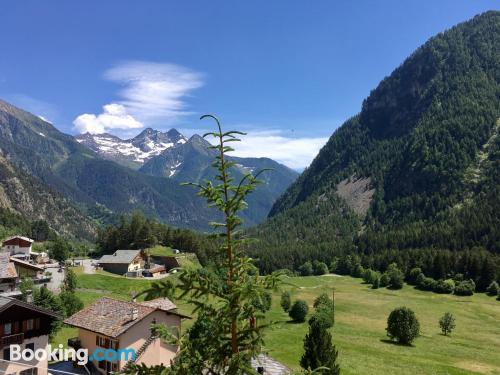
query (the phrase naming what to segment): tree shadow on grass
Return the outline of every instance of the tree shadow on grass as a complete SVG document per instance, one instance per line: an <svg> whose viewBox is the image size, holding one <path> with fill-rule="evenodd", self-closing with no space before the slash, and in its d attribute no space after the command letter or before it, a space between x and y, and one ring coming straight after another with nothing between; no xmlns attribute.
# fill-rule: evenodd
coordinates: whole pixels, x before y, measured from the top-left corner
<svg viewBox="0 0 500 375"><path fill-rule="evenodd" d="M411 344L403 344L396 341L395 341L388 339L380 339L380 341L387 344L391 344L397 346L404 347L408 347L412 348L415 347Z"/></svg>

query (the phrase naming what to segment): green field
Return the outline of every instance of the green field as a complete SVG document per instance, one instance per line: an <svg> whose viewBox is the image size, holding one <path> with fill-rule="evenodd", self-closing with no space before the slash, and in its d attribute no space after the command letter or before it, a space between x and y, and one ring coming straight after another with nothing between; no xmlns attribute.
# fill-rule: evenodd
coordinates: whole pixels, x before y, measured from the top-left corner
<svg viewBox="0 0 500 375"><path fill-rule="evenodd" d="M372 290L359 279L348 277L323 276L287 278L285 289L291 290L293 299L299 298L308 301L312 312L312 303L316 296L323 292L331 293L335 287L336 323L332 331L334 342L339 352L342 374L426 374L500 374L500 357L497 352L500 345L500 302L483 294L477 294L471 297L460 297L419 291L408 285L397 291L385 289ZM279 304L280 291L273 296L273 306L267 317L272 324L265 334L265 352L292 368L297 369L302 350L303 339L307 331L307 323L297 324L289 322L288 316L281 311ZM79 295L87 305L101 296L108 296L123 299L130 299L131 294L148 287L149 281L101 274L91 275L79 274ZM421 334L412 347L395 345L386 341L385 329L387 316L394 307L407 306L415 311L421 325ZM447 311L455 314L457 327L450 337L441 336L438 319ZM75 329L65 328L55 337L54 342L59 343L76 334ZM176 301L183 313L190 313L190 307ZM191 324L187 321L184 327Z"/></svg>

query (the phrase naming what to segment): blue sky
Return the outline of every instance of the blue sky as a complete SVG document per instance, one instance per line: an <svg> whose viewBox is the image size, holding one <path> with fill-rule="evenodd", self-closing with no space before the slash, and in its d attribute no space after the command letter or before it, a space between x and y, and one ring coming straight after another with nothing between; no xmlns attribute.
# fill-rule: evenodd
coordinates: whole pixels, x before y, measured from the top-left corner
<svg viewBox="0 0 500 375"><path fill-rule="evenodd" d="M125 137L134 135L147 126L162 129L176 127L188 135L205 130L210 125L197 120L202 113L217 114L227 126L248 131L249 135L237 151L242 156L270 156L296 169L305 167L336 128L345 120L359 111L362 101L384 76L388 75L416 48L433 35L486 10L498 8L498 2L483 0L402 0L230 1L152 1L97 0L75 1L3 0L0 5L0 97L47 119L64 132L74 134L83 131L106 131Z"/></svg>

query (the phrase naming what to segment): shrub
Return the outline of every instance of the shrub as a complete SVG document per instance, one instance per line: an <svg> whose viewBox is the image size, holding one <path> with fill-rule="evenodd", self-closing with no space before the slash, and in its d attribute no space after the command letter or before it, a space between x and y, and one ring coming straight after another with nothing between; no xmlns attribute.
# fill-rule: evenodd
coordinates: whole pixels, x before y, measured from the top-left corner
<svg viewBox="0 0 500 375"><path fill-rule="evenodd" d="M363 281L368 284L372 284L373 282L373 280L376 275L376 274L373 270L369 269L365 269L364 273L363 274Z"/></svg>
<svg viewBox="0 0 500 375"><path fill-rule="evenodd" d="M464 275L460 273L456 273L458 274L455 274L453 278L455 282L459 282L464 280Z"/></svg>
<svg viewBox="0 0 500 375"><path fill-rule="evenodd" d="M308 261L299 267L299 272L301 276L309 276L313 274L313 268L311 262Z"/></svg>
<svg viewBox="0 0 500 375"><path fill-rule="evenodd" d="M326 309L320 309L314 313L309 320L310 325L314 324L318 324L322 326L323 328L327 329L332 327L333 325L333 321L331 313Z"/></svg>
<svg viewBox="0 0 500 375"><path fill-rule="evenodd" d="M456 294L454 295L465 296L470 296L474 294L475 288L475 284L473 280L466 280L460 282L456 285L454 293Z"/></svg>
<svg viewBox="0 0 500 375"><path fill-rule="evenodd" d="M309 309L307 304L305 301L301 300L296 300L293 304L289 311L289 315L292 320L296 322L304 322L307 315Z"/></svg>
<svg viewBox="0 0 500 375"><path fill-rule="evenodd" d="M493 296L498 295L499 293L500 288L497 282L496 281L492 281L488 287L486 291L488 295Z"/></svg>
<svg viewBox="0 0 500 375"><path fill-rule="evenodd" d="M316 311L317 316L313 318L320 321L325 327L330 328L334 323L334 301L325 293L320 294L315 300L313 305Z"/></svg>
<svg viewBox="0 0 500 375"><path fill-rule="evenodd" d="M357 264L353 269L351 275L351 276L361 278L363 275L365 270L361 264Z"/></svg>
<svg viewBox="0 0 500 375"><path fill-rule="evenodd" d="M373 281L372 285L372 289L378 289L380 286L380 278L378 275Z"/></svg>
<svg viewBox="0 0 500 375"><path fill-rule="evenodd" d="M411 269L408 276L407 280L408 284L413 285L417 285L419 275L423 274L422 270L418 267L414 267L416 268Z"/></svg>
<svg viewBox="0 0 500 375"><path fill-rule="evenodd" d="M288 312L290 310L291 306L291 296L290 292L286 291L284 291L281 296L280 304L284 312Z"/></svg>
<svg viewBox="0 0 500 375"><path fill-rule="evenodd" d="M323 275L328 273L329 271L327 265L323 262L322 262L315 260L312 265L314 275Z"/></svg>
<svg viewBox="0 0 500 375"><path fill-rule="evenodd" d="M393 263L388 267L387 272L390 280L389 283L390 288L395 289L400 289L403 287L404 279L404 275L402 271L397 267L397 264Z"/></svg>
<svg viewBox="0 0 500 375"><path fill-rule="evenodd" d="M451 332L456 326L454 317L451 313L447 312L440 318L439 323L439 325L442 331L442 333L446 336L451 333Z"/></svg>
<svg viewBox="0 0 500 375"><path fill-rule="evenodd" d="M419 283L417 286L418 289L426 291L432 291L435 289L437 281L432 278L428 277L424 277Z"/></svg>
<svg viewBox="0 0 500 375"><path fill-rule="evenodd" d="M390 278L388 274L387 273L383 273L380 278L380 287L384 287L388 286L390 282Z"/></svg>
<svg viewBox="0 0 500 375"><path fill-rule="evenodd" d="M415 338L419 336L420 325L414 312L410 309L406 307L400 307L392 311L389 316L387 322L387 335L393 340L397 340L401 344L411 344Z"/></svg>
<svg viewBox="0 0 500 375"><path fill-rule="evenodd" d="M435 283L433 291L437 293L448 294L454 293L453 292L455 288L455 283L452 279L448 279L446 280L439 280Z"/></svg>
<svg viewBox="0 0 500 375"><path fill-rule="evenodd" d="M426 276L422 273L420 273L416 278L416 282L415 284L417 287L425 280Z"/></svg>
<svg viewBox="0 0 500 375"><path fill-rule="evenodd" d="M333 273L337 271L338 263L338 259L336 258L334 258L331 262L329 266L329 272Z"/></svg>

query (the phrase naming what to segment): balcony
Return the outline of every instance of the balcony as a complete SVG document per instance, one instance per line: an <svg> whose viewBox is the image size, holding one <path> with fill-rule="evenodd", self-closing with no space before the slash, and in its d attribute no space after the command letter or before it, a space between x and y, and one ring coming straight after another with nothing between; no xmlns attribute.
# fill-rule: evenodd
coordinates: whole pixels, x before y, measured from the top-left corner
<svg viewBox="0 0 500 375"><path fill-rule="evenodd" d="M82 348L80 339L78 337L68 338L68 346L73 348L76 350Z"/></svg>
<svg viewBox="0 0 500 375"><path fill-rule="evenodd" d="M16 334L4 336L0 339L0 346L3 347L11 345L22 344L24 340L24 333L18 333L20 334Z"/></svg>

